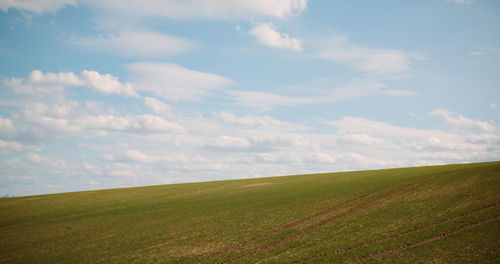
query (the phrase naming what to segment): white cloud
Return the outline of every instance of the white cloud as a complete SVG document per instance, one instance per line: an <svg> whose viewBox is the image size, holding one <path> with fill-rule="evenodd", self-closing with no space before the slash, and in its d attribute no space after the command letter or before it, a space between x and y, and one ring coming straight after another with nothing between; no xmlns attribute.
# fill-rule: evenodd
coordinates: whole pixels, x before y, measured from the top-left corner
<svg viewBox="0 0 500 264"><path fill-rule="evenodd" d="M35 70L30 73L27 82L34 85L49 86L59 86L57 85L66 86L74 86L80 84L80 80L78 78L75 74L71 72L49 73L44 73L38 70Z"/></svg>
<svg viewBox="0 0 500 264"><path fill-rule="evenodd" d="M340 133L337 139L337 143L346 144L368 145L381 144L385 143L384 142L384 141L378 138L369 135L365 133Z"/></svg>
<svg viewBox="0 0 500 264"><path fill-rule="evenodd" d="M154 113L159 114L168 114L173 112L172 107L166 103L159 100L155 98L145 96L144 99L144 105L152 110Z"/></svg>
<svg viewBox="0 0 500 264"><path fill-rule="evenodd" d="M54 193L101 188L109 188L118 184L120 186L128 186L121 181L110 177L109 174L103 176L101 168L96 165L91 165L86 162L78 163L72 163L45 153L33 154L35 153L28 153L20 158L11 159L4 162L0 163L0 171L2 171L2 186L0 186L0 192L12 193L17 195ZM93 186L98 182L98 186Z"/></svg>
<svg viewBox="0 0 500 264"><path fill-rule="evenodd" d="M50 156L42 156L37 154L29 153L26 156L26 160L27 160L33 163L42 164L46 166L59 167L65 167L67 164L64 160Z"/></svg>
<svg viewBox="0 0 500 264"><path fill-rule="evenodd" d="M77 86L82 84L82 82L77 75L71 72L49 73L44 73L38 70L34 70L29 74L28 78L24 79L16 78L12 78L4 79L2 83L6 87L13 90L15 92L21 94L26 94L33 95L43 93L53 94L58 93L62 91L64 87L69 86Z"/></svg>
<svg viewBox="0 0 500 264"><path fill-rule="evenodd" d="M229 91L228 93L231 97L232 100L237 101L239 105L250 107L254 107L265 111L270 109L275 106L288 106L300 104L311 103L311 100L306 98L275 94L273 93L257 91Z"/></svg>
<svg viewBox="0 0 500 264"><path fill-rule="evenodd" d="M263 135L251 136L249 141L251 142L253 148L257 151L266 151L280 149L288 149L296 151L301 150L314 150L316 151L320 149L320 145L316 140L312 140L302 135L298 134L293 134L276 133L272 134L267 134Z"/></svg>
<svg viewBox="0 0 500 264"><path fill-rule="evenodd" d="M248 140L242 138L222 135L218 137L212 142L208 144L208 146L213 148L228 149L245 149L250 147L251 145L249 141L248 143Z"/></svg>
<svg viewBox="0 0 500 264"><path fill-rule="evenodd" d="M279 132L268 132L266 133L255 134L249 133L238 133L238 136L226 136L228 135L217 136L214 141L210 138L206 139L206 144L204 145L210 149L247 153L250 152L265 153L271 151L283 150L294 151L309 151L311 150L316 151L320 149L318 142L307 138L299 134L291 134Z"/></svg>
<svg viewBox="0 0 500 264"><path fill-rule="evenodd" d="M75 122L79 127L86 129L102 131L118 131L138 133L184 133L187 129L176 123L168 121L158 116L143 114L144 115L123 116L105 115L93 116L89 115L77 118Z"/></svg>
<svg viewBox="0 0 500 264"><path fill-rule="evenodd" d="M315 102L330 103L351 100L356 98L374 95L386 92L388 92L383 90L385 84L377 82L366 81L360 80L362 81L356 81L352 83L336 88L332 88L326 91L324 95L318 96L314 100ZM395 95L394 93L389 95Z"/></svg>
<svg viewBox="0 0 500 264"><path fill-rule="evenodd" d="M108 136L118 133L116 132L139 135L164 134L173 134L184 133L188 130L181 125L173 121L169 121L159 116L148 114L127 115L123 116L113 113L93 115L89 114L85 109L78 106L73 109L69 109L67 113L59 113L57 110L63 106L56 105L49 105L41 103L32 103L22 112L12 115L19 127L14 135L6 135L10 138L14 139L18 138L41 141L51 138L82 137Z"/></svg>
<svg viewBox="0 0 500 264"><path fill-rule="evenodd" d="M466 139L469 142L476 144L491 144L500 145L500 135L490 134L480 134L478 135L468 135Z"/></svg>
<svg viewBox="0 0 500 264"><path fill-rule="evenodd" d="M130 122L128 118L119 116L107 115L92 116L88 115L89 116L84 116L77 119L74 121L80 126L88 129L107 130L125 130L130 128Z"/></svg>
<svg viewBox="0 0 500 264"><path fill-rule="evenodd" d="M174 153L165 155L161 154L154 155L156 154L147 153L144 151L136 149L120 149L113 154L107 154L102 157L105 161L121 163L131 162L148 163L159 163L166 164L164 163L182 164L206 162L207 160L197 155L188 155L180 153Z"/></svg>
<svg viewBox="0 0 500 264"><path fill-rule="evenodd" d="M63 156L53 157L42 152L0 162L0 170L5 175L2 179L6 184L0 188L0 192L5 189L24 188L24 193L31 193L35 190L71 190L71 185L79 184L74 188L104 188L124 186L158 184L166 182L179 182L334 171L493 160L500 156L500 137L494 133L479 129L463 132L412 128L358 117L345 117L328 122L333 128L317 124L322 120L314 118L305 121L319 129L313 130L300 124L281 120L271 112L265 115L257 115L235 107L194 117L173 113L172 107L159 97L143 97L136 101L122 114L112 108L115 102L122 103L123 97L109 100L86 101L86 98L75 98L73 93L59 94L48 92L42 96L32 96L28 94L16 94L9 89L2 90L11 101L22 100L16 104L2 105L8 115L0 117L0 132L10 131L8 137L1 133L0 153L16 153L17 157L27 152L40 151L42 144L51 144L55 138L69 144L69 148L83 148L78 152L83 163L73 164ZM277 95L270 93L252 91L248 94L239 94L253 104L272 105L307 104L328 103L357 98L363 96L384 94L407 95L403 93L385 90L385 85L371 79L358 79L349 84L334 88L328 87L332 82L315 83L320 86L315 89L293 90L294 96ZM23 84L55 90L50 87L84 86L90 88L91 84L79 74L45 73L34 73L32 78L20 79ZM56 182L62 186L55 189L46 189L39 181ZM439 115L459 119L457 114L438 110ZM97 136L99 140L91 146L86 139ZM288 115L286 120L300 120L300 117ZM423 121L415 120L415 127L421 127ZM31 183L19 184L23 176ZM100 159L100 163L92 164L92 160ZM119 82L116 78L109 76L109 80ZM40 172L51 177L39 177ZM256 98L247 99L255 92ZM71 94L71 99L64 98Z"/></svg>
<svg viewBox="0 0 500 264"><path fill-rule="evenodd" d="M404 72L410 69L411 60L421 60L425 58L423 56L411 54L403 50L389 49L382 49L363 47L359 45L352 44L347 38L339 37L318 41L314 57L344 63L351 65L358 70L383 75L395 74Z"/></svg>
<svg viewBox="0 0 500 264"><path fill-rule="evenodd" d="M499 55L500 53L500 48L488 46L485 46L471 52L470 51L470 55L479 57L486 56Z"/></svg>
<svg viewBox="0 0 500 264"><path fill-rule="evenodd" d="M466 5L471 4L476 0L446 0L447 2L456 3L454 4Z"/></svg>
<svg viewBox="0 0 500 264"><path fill-rule="evenodd" d="M155 160L155 159L142 152L135 150L129 150L126 152L126 156L127 156L133 160L135 161L144 162L151 162Z"/></svg>
<svg viewBox="0 0 500 264"><path fill-rule="evenodd" d="M162 132L182 133L186 132L186 129L180 125L176 123L167 121L164 119L158 116L143 114L145 115L140 115L136 116L131 119L131 129L141 131Z"/></svg>
<svg viewBox="0 0 500 264"><path fill-rule="evenodd" d="M337 157L331 154L322 152L299 152L279 151L274 152L262 153L255 154L259 162L276 163L292 164L303 163L307 163L311 164L320 163L334 165L337 161Z"/></svg>
<svg viewBox="0 0 500 264"><path fill-rule="evenodd" d="M34 136L42 134L46 136L73 135L78 135L82 132L81 128L71 123L68 119L37 114L38 110L35 108L23 111L21 115L17 115L17 119L22 122L25 127L29 132L31 136ZM35 125L35 128L31 127L31 125ZM33 131L30 131L29 127L33 129Z"/></svg>
<svg viewBox="0 0 500 264"><path fill-rule="evenodd" d="M134 97L139 97L130 83L121 83L118 78L113 76L109 74L101 74L95 71L91 71L85 70L80 75L83 82L86 87L96 90L104 94L119 94Z"/></svg>
<svg viewBox="0 0 500 264"><path fill-rule="evenodd" d="M408 90L385 90L380 93L383 94L395 96L412 96L416 95L416 92Z"/></svg>
<svg viewBox="0 0 500 264"><path fill-rule="evenodd" d="M76 0L41 0L43 1L37 0L2 0L0 3L0 10L7 12L10 8L23 10L31 12L38 14L41 14L49 12L54 12L62 8L67 5L76 5Z"/></svg>
<svg viewBox="0 0 500 264"><path fill-rule="evenodd" d="M351 100L362 97L377 95L379 94L393 96L411 96L415 94L413 91L403 90L384 90L385 84L378 82L360 80L340 87L333 88L329 87L320 89L318 95L310 92L306 95L302 96L291 96L259 91L229 91L228 93L233 101L237 101L239 105L242 105L259 109L266 112L276 106L288 106L304 104L321 104L334 103ZM314 90L313 88L308 90Z"/></svg>
<svg viewBox="0 0 500 264"><path fill-rule="evenodd" d="M194 49L196 45L192 42L186 39L179 37L158 32L150 31L123 31L116 33L109 33L103 36L85 37L77 37L70 40L70 43L87 49L92 51L96 51L108 54L112 54L133 57L154 57L178 54Z"/></svg>
<svg viewBox="0 0 500 264"><path fill-rule="evenodd" d="M134 179L136 174L137 169L133 166L127 163L114 163L107 167L106 170L113 176L119 178L125 178Z"/></svg>
<svg viewBox="0 0 500 264"><path fill-rule="evenodd" d="M345 133L350 134L365 134L380 138L390 138L393 140L404 138L420 139L432 136L437 136L445 138L448 137L454 137L448 133L437 130L430 130L409 128L397 126L383 122L375 121L363 118L355 117L343 117L342 119L333 121L326 121L326 123L339 128Z"/></svg>
<svg viewBox="0 0 500 264"><path fill-rule="evenodd" d="M239 0L232 0L228 1L220 0L185 0L181 1L173 0L130 0L125 6L120 0L87 0L86 2L97 8L105 10L113 14L119 14L134 17L162 17L182 20L199 18L212 19L247 19L256 16L263 16L279 18L283 18L302 11L306 9L307 5L307 0L255 0L251 1Z"/></svg>
<svg viewBox="0 0 500 264"><path fill-rule="evenodd" d="M0 135L7 134L11 134L15 132L16 130L11 119L0 116Z"/></svg>
<svg viewBox="0 0 500 264"><path fill-rule="evenodd" d="M326 122L340 129L337 135L337 143L342 143L343 135L348 134L362 134L382 140L375 145L363 144L361 149L356 150L365 153L370 153L378 156L382 153L393 153L394 157L390 155L385 158L391 160L402 157L408 161L413 158L420 160L425 160L440 163L470 161L486 159L492 159L500 154L500 148L498 144L498 136L490 134L472 135L457 134L440 130L421 129L402 127L386 123L355 117L345 117L340 120ZM453 154L447 156L440 153L447 153Z"/></svg>
<svg viewBox="0 0 500 264"><path fill-rule="evenodd" d="M272 24L268 23L261 23L255 25L249 33L255 37L259 43L270 47L284 49L288 49L299 52L303 50L302 47L301 42L299 39L291 37L285 33L281 33L276 30Z"/></svg>
<svg viewBox="0 0 500 264"><path fill-rule="evenodd" d="M237 116L231 113L220 111L214 114L216 118L228 124L232 124L238 126L252 128L265 129L263 128L271 129L296 130L306 130L310 128L302 125L289 122L282 121L271 117L272 116L262 115L259 116L255 115L241 116Z"/></svg>
<svg viewBox="0 0 500 264"><path fill-rule="evenodd" d="M136 121L138 115L105 117L100 120L87 120L94 126L75 123L87 134L97 130L122 132L118 138L122 142L112 146L100 143L95 149L105 165L99 165L60 163L63 167L57 167L58 160L46 161L53 165L43 165L45 154L26 157L24 161L11 161L9 166L5 163L0 163L0 169L13 171L34 177L36 172L45 171L53 175L74 175L75 171L83 171L80 177L99 182L98 186L103 188L102 181L110 180L110 186L124 186L150 184L160 184L165 181L180 182L228 178L256 177L305 173L394 167L470 161L491 160L500 155L499 136L492 134L456 134L445 131L402 127L387 123L356 117L345 117L341 119L327 122L337 128L339 132L322 134L316 132L310 133L293 134L285 131L271 131L253 128L263 126L266 118L250 115L238 116L222 112L221 117L204 119L201 121L213 124L214 128L204 129L205 125L196 127L188 126L191 134L161 133L152 133L143 130L144 125ZM50 113L51 109L38 106L40 113ZM277 126L281 123L269 115L270 122ZM10 149L16 149L16 145L11 145ZM14 124L18 124L19 120L15 119ZM201 119L192 118L194 122Z"/></svg>
<svg viewBox="0 0 500 264"><path fill-rule="evenodd" d="M23 145L22 145L17 142L12 142L1 140L0 141L0 154L10 153L12 152L16 152L24 150L24 149Z"/></svg>
<svg viewBox="0 0 500 264"><path fill-rule="evenodd" d="M148 92L171 101L190 100L195 100L207 95L210 91L218 90L231 84L232 81L222 76L204 72L191 70L175 64L159 63L134 63L126 66L130 72L135 88L143 92Z"/></svg>
<svg viewBox="0 0 500 264"><path fill-rule="evenodd" d="M431 115L436 116L440 116L444 119L446 123L458 129L470 129L482 131L487 132L491 132L496 130L495 126L488 122L476 120L471 119L467 118L460 114L455 114L451 112L444 109L437 109L433 111L432 110Z"/></svg>
<svg viewBox="0 0 500 264"><path fill-rule="evenodd" d="M95 71L90 71L86 70L77 75L71 72L47 73L37 70L33 70L26 79L10 78L3 80L3 85L17 93L22 94L34 95L41 94L56 94L62 92L65 87L73 87L80 86L95 90L105 94L117 94L129 96L138 97L138 95L130 83L123 83L118 80L118 78L108 74L101 74Z"/></svg>
<svg viewBox="0 0 500 264"><path fill-rule="evenodd" d="M25 109L21 113L21 116L31 119L36 119L37 116L48 116L58 118L65 118L76 111L80 105L77 102L63 98L59 98L55 97L52 101L44 103L36 102L29 102L24 105ZM17 114L13 116L19 117L20 115Z"/></svg>

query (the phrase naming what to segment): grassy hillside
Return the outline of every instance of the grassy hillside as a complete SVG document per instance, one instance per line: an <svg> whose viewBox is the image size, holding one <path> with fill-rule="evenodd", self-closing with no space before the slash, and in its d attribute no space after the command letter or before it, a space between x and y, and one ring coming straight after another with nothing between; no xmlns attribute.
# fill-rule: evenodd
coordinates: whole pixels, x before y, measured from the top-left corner
<svg viewBox="0 0 500 264"><path fill-rule="evenodd" d="M0 199L0 263L360 263L500 263L500 162L309 175L144 187Z"/></svg>

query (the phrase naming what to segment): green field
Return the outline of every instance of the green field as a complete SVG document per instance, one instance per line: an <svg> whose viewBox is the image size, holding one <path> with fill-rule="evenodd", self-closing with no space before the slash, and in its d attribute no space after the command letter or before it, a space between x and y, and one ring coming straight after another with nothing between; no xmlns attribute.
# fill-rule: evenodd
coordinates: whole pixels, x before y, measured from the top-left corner
<svg viewBox="0 0 500 264"><path fill-rule="evenodd" d="M500 162L349 172L154 186L0 199L0 263L500 263Z"/></svg>

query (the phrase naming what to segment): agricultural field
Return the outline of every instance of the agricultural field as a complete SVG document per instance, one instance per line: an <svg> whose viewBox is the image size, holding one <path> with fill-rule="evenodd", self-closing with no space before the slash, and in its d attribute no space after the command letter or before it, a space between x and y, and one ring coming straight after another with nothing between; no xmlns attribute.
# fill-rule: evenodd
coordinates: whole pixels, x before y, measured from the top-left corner
<svg viewBox="0 0 500 264"><path fill-rule="evenodd" d="M168 185L45 195L0 199L0 263L500 263L500 162L481 163L335 173Z"/></svg>

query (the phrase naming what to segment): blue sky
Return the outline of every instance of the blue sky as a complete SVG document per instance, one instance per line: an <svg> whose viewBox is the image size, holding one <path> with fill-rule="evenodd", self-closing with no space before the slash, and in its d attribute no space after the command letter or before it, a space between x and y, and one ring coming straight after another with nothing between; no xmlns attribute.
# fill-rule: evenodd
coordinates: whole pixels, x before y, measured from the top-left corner
<svg viewBox="0 0 500 264"><path fill-rule="evenodd" d="M236 0L130 1L126 4L116 0L27 0L0 1L0 195L25 195L159 184L353 170L500 160L500 33L500 3L495 0L350 1L281 0L240 1Z"/></svg>

